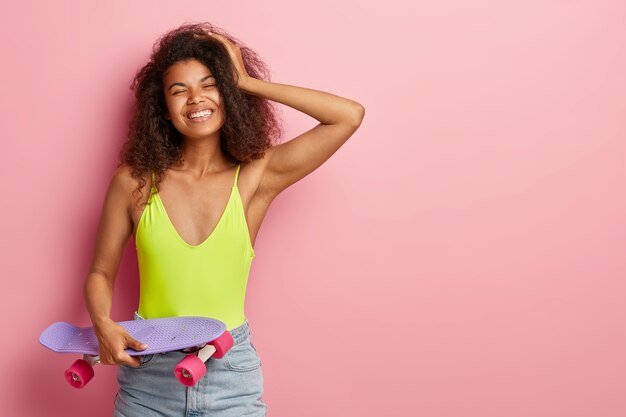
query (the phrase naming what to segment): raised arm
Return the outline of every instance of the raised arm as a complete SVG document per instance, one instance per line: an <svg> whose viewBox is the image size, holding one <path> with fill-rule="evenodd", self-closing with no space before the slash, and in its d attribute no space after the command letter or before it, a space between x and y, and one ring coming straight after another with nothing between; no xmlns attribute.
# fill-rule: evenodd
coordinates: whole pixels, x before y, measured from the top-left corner
<svg viewBox="0 0 626 417"><path fill-rule="evenodd" d="M266 151L267 160L259 188L259 192L272 198L319 167L335 153L359 127L363 119L365 111L364 107L358 102L329 93L302 87L269 82L248 77L239 86L249 93L286 105L307 114L320 122L318 125L294 138L271 148Z"/></svg>
<svg viewBox="0 0 626 417"><path fill-rule="evenodd" d="M307 114L320 122L317 126L288 141L267 150L258 192L271 199L292 184L303 178L320 166L334 154L360 126L365 113L364 107L358 102L322 91L290 85L270 82L253 78L246 72L239 46L234 44L220 34L207 33L223 42L233 63L239 88L250 94L265 98L288 106Z"/></svg>

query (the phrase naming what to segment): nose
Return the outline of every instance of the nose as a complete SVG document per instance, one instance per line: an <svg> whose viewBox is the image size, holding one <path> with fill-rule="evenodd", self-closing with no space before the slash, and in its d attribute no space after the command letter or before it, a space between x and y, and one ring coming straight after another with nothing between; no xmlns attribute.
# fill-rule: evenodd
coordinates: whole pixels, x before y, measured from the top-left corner
<svg viewBox="0 0 626 417"><path fill-rule="evenodd" d="M192 89L188 99L188 104L194 104L205 101L201 94L201 91L197 90L193 90Z"/></svg>

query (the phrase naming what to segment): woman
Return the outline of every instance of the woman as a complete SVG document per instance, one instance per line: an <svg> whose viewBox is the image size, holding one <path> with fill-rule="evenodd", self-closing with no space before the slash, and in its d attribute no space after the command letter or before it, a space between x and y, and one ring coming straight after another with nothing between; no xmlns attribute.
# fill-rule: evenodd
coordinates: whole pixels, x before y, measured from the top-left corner
<svg viewBox="0 0 626 417"><path fill-rule="evenodd" d="M109 185L98 230L94 256L84 288L85 302L98 337L101 364L118 365L119 390L115 402L115 416L190 415L232 416L266 415L260 359L255 349L244 310L245 294L255 239L269 205L280 192L318 168L358 129L365 112L360 103L321 91L269 82L265 65L250 48L242 47L230 36L207 24L187 24L162 36L156 44L149 62L138 72L132 85L136 96L136 107L130 125L129 137L122 150L119 165ZM110 318L112 295L120 258L132 233L135 241L140 273L140 299L135 319L180 316L206 316L225 322L236 343L224 357L209 359L205 376L194 387L184 387L173 376L173 368L187 353L181 352L131 357L123 349L146 349ZM271 144L281 132L270 101L278 102L308 114L320 122L316 127L280 145Z"/></svg>

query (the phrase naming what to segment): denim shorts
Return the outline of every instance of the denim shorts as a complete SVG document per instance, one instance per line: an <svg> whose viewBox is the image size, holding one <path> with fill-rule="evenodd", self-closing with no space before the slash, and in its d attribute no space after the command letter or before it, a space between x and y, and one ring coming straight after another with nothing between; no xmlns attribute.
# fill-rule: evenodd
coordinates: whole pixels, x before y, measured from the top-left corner
<svg viewBox="0 0 626 417"><path fill-rule="evenodd" d="M140 365L137 369L124 364L118 367L117 378L119 389L115 400L114 417L139 417L166 416L195 417L206 416L217 417L266 416L266 405L262 399L263 389L263 378L260 358L252 341L249 324L246 318L244 324L229 331L235 341L233 347L220 359L211 357L206 361L207 372L193 387L185 387L174 377L174 368L188 353L178 351L140 356ZM142 319L136 313L134 319Z"/></svg>

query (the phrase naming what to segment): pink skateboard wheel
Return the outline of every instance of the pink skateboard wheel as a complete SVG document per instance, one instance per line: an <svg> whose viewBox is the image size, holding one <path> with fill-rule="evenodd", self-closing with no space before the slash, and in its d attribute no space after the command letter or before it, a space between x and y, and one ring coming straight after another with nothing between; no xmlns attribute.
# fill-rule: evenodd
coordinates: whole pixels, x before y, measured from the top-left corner
<svg viewBox="0 0 626 417"><path fill-rule="evenodd" d="M212 357L220 359L227 353L234 344L234 341L231 334L227 331L223 331L225 332L218 338L208 344L215 346L216 352L212 356Z"/></svg>
<svg viewBox="0 0 626 417"><path fill-rule="evenodd" d="M79 359L74 362L72 366L65 371L65 377L68 383L72 386L76 388L82 388L92 379L94 375L94 371L92 366L86 361L82 359Z"/></svg>
<svg viewBox="0 0 626 417"><path fill-rule="evenodd" d="M186 386L192 386L196 384L202 376L204 376L206 372L206 367L203 361L197 356L192 354L185 357L174 369L174 374L180 383Z"/></svg>

